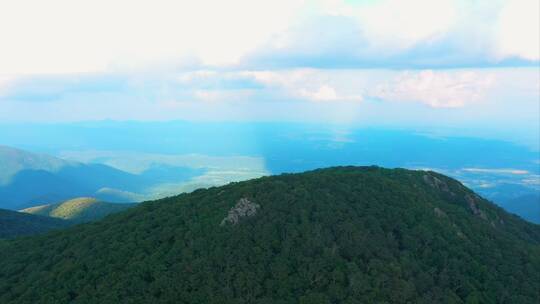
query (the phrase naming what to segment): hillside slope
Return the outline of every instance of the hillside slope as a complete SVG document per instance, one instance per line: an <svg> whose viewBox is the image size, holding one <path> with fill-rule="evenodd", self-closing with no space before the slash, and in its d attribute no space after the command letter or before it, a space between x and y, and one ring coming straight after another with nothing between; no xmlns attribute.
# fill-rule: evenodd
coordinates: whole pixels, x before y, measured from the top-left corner
<svg viewBox="0 0 540 304"><path fill-rule="evenodd" d="M40 216L22 213L10 210L0 209L0 239L44 233L50 230L64 228L74 224L74 223L68 221Z"/></svg>
<svg viewBox="0 0 540 304"><path fill-rule="evenodd" d="M384 169L376 167L339 167L302 173L267 177L194 192L140 205L97 222L34 238L0 242L0 303L342 303L540 303L540 227L526 222L481 198L455 180L432 172Z"/></svg>
<svg viewBox="0 0 540 304"><path fill-rule="evenodd" d="M110 214L122 211L137 205L135 204L125 204L101 202L94 198L76 198L61 203L36 206L20 210L20 211L25 213L63 219L78 222L88 222L101 219Z"/></svg>
<svg viewBox="0 0 540 304"><path fill-rule="evenodd" d="M0 145L0 185L4 185L8 183L12 177L22 170L43 170L51 172L55 172L66 166L67 166L73 163L53 157L47 155L27 152L22 150Z"/></svg>
<svg viewBox="0 0 540 304"><path fill-rule="evenodd" d="M495 188L484 188L479 190L482 196L497 204L508 212L516 214L529 221L540 225L540 191L532 188L514 184L502 184Z"/></svg>
<svg viewBox="0 0 540 304"><path fill-rule="evenodd" d="M95 163L82 163L64 160L43 154L39 154L0 145L0 208L16 210L27 208L40 204L54 203L78 197L92 196L104 201L125 203L142 200L143 194L146 190L164 183L176 183L188 180L204 171L200 169L170 166L163 166L151 167L146 171L136 174L123 171L106 165Z"/></svg>
<svg viewBox="0 0 540 304"><path fill-rule="evenodd" d="M99 164L85 164L64 160L44 154L34 153L10 147L0 146L0 208L15 210L30 207L39 203L51 203L82 196L91 196L99 193L98 191L103 188L128 189L142 186L141 177ZM126 202L123 197L110 197L110 199Z"/></svg>

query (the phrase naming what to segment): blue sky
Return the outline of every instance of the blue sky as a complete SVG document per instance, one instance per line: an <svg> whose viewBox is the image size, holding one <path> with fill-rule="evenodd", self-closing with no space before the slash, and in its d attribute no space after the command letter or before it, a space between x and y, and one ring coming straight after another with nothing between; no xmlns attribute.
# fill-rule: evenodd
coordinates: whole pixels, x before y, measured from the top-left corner
<svg viewBox="0 0 540 304"><path fill-rule="evenodd" d="M466 0L297 1L293 0L260 2L252 1L90 1L64 0L36 1L23 0L0 3L0 122L63 122L113 119L142 121L167 120L215 121L287 121L404 128L503 139L538 148L540 123L540 94L539 47L540 9L538 0Z"/></svg>

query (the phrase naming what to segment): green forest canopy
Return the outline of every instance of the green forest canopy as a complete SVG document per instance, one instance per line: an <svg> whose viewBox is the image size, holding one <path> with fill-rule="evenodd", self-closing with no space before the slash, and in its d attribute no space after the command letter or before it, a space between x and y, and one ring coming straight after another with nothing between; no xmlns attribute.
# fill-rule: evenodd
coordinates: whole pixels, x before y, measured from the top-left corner
<svg viewBox="0 0 540 304"><path fill-rule="evenodd" d="M540 303L540 227L526 222L481 198L455 180L433 172L373 167L337 167L298 174L285 174L226 185L146 203L99 221L31 238L0 242L0 303L10 303L332 303Z"/></svg>

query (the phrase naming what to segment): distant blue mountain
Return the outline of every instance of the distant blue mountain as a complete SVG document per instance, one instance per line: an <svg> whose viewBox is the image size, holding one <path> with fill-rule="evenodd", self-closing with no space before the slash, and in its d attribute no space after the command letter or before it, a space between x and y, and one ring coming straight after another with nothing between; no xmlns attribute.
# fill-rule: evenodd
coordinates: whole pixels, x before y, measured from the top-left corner
<svg viewBox="0 0 540 304"><path fill-rule="evenodd" d="M502 199L496 201L501 207L505 209L509 212L519 215L525 219L535 223L540 224L540 193L529 193L529 194L517 197L510 199Z"/></svg>
<svg viewBox="0 0 540 304"><path fill-rule="evenodd" d="M488 199L492 201L509 212L516 214L529 221L540 224L540 191L517 184L502 183L495 187L479 189L478 192Z"/></svg>
<svg viewBox="0 0 540 304"><path fill-rule="evenodd" d="M448 136L436 136L432 134L420 134L410 130L401 130L366 128L300 123L218 123L177 121L161 122L133 122L99 121L69 124L24 124L0 125L0 136L3 144L13 145L56 155L63 151L128 151L138 153L181 154L200 154L218 156L243 155L260 156L265 159L267 168L272 174L284 172L298 172L323 167L342 165L368 165L373 164L389 167L404 167L461 168L469 166L492 168L518 168L535 171L539 171L539 164L532 161L540 159L539 152L508 142L481 138Z"/></svg>
<svg viewBox="0 0 540 304"><path fill-rule="evenodd" d="M101 164L85 164L74 162L69 162L53 157L40 154L35 154L21 150L7 147L0 147L0 167L10 168L10 176L3 170L3 182L0 186L0 208L11 209L21 209L41 204L53 203L83 196L92 196L112 202L132 202L131 198L121 194L128 192L139 192L145 188L165 182L176 182L189 179L194 176L201 174L201 170L188 168L156 166L140 174L129 173ZM101 191L104 189L114 189L119 191Z"/></svg>

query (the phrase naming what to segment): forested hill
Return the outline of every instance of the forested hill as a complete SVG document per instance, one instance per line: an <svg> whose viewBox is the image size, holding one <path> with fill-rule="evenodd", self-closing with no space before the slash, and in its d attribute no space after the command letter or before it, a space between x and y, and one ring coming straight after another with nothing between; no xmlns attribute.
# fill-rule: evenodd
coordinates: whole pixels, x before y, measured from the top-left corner
<svg viewBox="0 0 540 304"><path fill-rule="evenodd" d="M73 222L41 216L22 213L10 210L0 209L0 239L39 234L55 229L65 228L75 223Z"/></svg>
<svg viewBox="0 0 540 304"><path fill-rule="evenodd" d="M19 211L26 213L45 216L73 221L78 223L94 221L101 219L110 214L123 211L136 205L132 203L109 203L100 201L94 198L86 197L82 197L55 204L49 204L32 207L21 210Z"/></svg>
<svg viewBox="0 0 540 304"><path fill-rule="evenodd" d="M261 178L145 203L97 222L27 239L0 242L0 303L339 303L540 303L540 226L528 223L481 198L455 180L432 172L372 167L338 167L302 173Z"/></svg>

